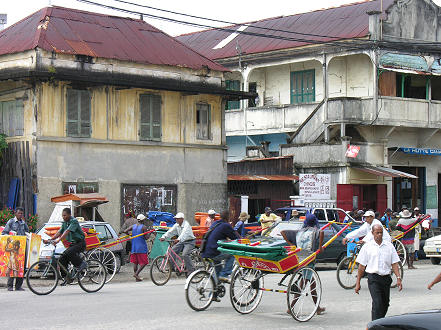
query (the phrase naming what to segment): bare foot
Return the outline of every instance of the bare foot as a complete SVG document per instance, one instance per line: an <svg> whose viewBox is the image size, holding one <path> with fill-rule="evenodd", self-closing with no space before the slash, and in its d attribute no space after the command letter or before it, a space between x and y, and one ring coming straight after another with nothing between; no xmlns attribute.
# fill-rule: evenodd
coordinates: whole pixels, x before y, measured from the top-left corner
<svg viewBox="0 0 441 330"><path fill-rule="evenodd" d="M324 314L325 310L326 312L326 308L324 307L318 307L317 312L316 311L317 315L321 315Z"/></svg>
<svg viewBox="0 0 441 330"><path fill-rule="evenodd" d="M136 278L136 282L144 281L143 280L143 279L138 277Z"/></svg>

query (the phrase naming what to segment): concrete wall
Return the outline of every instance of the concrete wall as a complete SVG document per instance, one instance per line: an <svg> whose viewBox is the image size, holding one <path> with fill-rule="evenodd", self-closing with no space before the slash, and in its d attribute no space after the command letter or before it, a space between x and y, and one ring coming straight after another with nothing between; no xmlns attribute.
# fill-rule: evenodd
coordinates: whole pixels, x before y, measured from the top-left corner
<svg viewBox="0 0 441 330"><path fill-rule="evenodd" d="M109 143L80 143L59 141L38 140L37 166L38 178L38 210L42 222L47 220L54 206L50 203L50 197L62 194L61 183L81 180L85 182L98 182L100 192L109 198L109 203L100 207L100 211L109 222L118 228L121 214L121 184L178 184L178 210L185 212L190 219L195 211L206 211L211 208L225 209L227 201L226 190L226 154L224 149L208 149L138 145L124 145Z"/></svg>

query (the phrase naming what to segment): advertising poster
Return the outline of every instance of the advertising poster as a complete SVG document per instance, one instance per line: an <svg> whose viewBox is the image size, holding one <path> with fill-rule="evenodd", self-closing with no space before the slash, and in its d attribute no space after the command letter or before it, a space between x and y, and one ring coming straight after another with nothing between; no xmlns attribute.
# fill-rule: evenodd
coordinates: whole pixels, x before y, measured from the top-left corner
<svg viewBox="0 0 441 330"><path fill-rule="evenodd" d="M26 236L20 236L0 235L0 277L10 276L17 277L23 277L24 275L25 258L26 250Z"/></svg>
<svg viewBox="0 0 441 330"><path fill-rule="evenodd" d="M331 174L299 174L299 194L307 200L314 199L329 200L330 198Z"/></svg>
<svg viewBox="0 0 441 330"><path fill-rule="evenodd" d="M33 264L39 260L40 249L42 237L41 236L34 233L28 234L28 236L29 242L28 240L27 260L27 265L26 267L28 268Z"/></svg>

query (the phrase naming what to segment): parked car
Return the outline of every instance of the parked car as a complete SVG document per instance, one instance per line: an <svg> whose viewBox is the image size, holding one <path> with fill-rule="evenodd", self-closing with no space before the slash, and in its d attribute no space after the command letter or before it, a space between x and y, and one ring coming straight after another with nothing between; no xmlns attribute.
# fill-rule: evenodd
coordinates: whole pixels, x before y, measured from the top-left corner
<svg viewBox="0 0 441 330"><path fill-rule="evenodd" d="M325 249L324 249L323 253L318 254L317 259L315 259L319 262L335 262L338 264L346 255L346 245L343 245L342 242L343 236L339 236L338 238ZM277 224L268 236L272 237L274 240L274 245L287 245L283 238L281 234L281 230L300 230L303 226L303 222L299 221L282 221ZM342 227L336 224L332 224L324 230L324 242L326 242L332 237L340 231ZM319 221L319 226L322 227L328 223L327 221Z"/></svg>
<svg viewBox="0 0 441 330"><path fill-rule="evenodd" d="M441 310L428 310L430 311L425 311L409 313L393 316L383 318L375 320L371 322L367 325L367 330L383 330L390 329L413 330L417 329L420 330L435 330L440 329L441 319Z"/></svg>
<svg viewBox="0 0 441 330"><path fill-rule="evenodd" d="M352 219L348 213L342 209L338 208L323 208L319 207L315 208L299 207L283 207L275 210L274 213L281 216L282 220L290 220L292 217L292 213L294 209L299 213L299 217L305 216L307 212L311 213L315 215L319 221L334 221L342 223L347 219L352 221L356 224L360 225L361 223Z"/></svg>
<svg viewBox="0 0 441 330"><path fill-rule="evenodd" d="M425 257L430 258L432 264L436 264L434 265L440 264L441 258L441 235L437 235L429 238L426 238L424 243L423 250L425 254ZM439 232L439 228L433 228L426 232L422 236L422 241L421 239L420 244L422 243L423 239L426 235L428 236L438 234Z"/></svg>
<svg viewBox="0 0 441 330"><path fill-rule="evenodd" d="M110 224L106 222L90 221L80 221L80 226L86 228L93 228L96 232L101 243L104 244L109 243L117 239L118 237L117 233ZM119 270L120 265L124 263L124 257L125 249L122 243L119 243L109 248L115 255L117 262L117 269ZM42 236L43 239L47 239L51 238L45 233L45 227L55 227L63 225L61 222L51 222L47 223L37 231L37 234ZM53 247L44 245L43 242L40 249L40 258L45 258L49 257L52 253ZM60 253L64 252L66 248L64 246L60 241L55 247L56 253Z"/></svg>

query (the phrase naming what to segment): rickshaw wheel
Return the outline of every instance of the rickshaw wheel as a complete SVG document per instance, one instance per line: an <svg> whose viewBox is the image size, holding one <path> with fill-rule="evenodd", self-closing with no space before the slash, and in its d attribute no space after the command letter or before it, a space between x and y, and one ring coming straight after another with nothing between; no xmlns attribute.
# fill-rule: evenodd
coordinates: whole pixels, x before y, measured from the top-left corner
<svg viewBox="0 0 441 330"><path fill-rule="evenodd" d="M287 291L287 297L288 309L295 320L301 322L305 322L311 319L318 309L320 303L322 290L320 278L315 270L309 267L305 267L296 271L291 277Z"/></svg>
<svg viewBox="0 0 441 330"><path fill-rule="evenodd" d="M407 252L403 244L400 240L396 239L394 239L393 238L392 243L394 247L397 252L398 256L399 256L401 265L404 266L406 263Z"/></svg>
<svg viewBox="0 0 441 330"><path fill-rule="evenodd" d="M345 289L351 289L355 288L358 271L358 265L355 260L356 257L350 256L344 258L338 265L336 275L337 273L337 280L341 287Z"/></svg>
<svg viewBox="0 0 441 330"><path fill-rule="evenodd" d="M209 272L205 270L197 270L192 273L187 279L185 287L185 292L186 300L188 304L193 310L198 311L202 311L208 308L212 302L216 288L216 286L213 278Z"/></svg>
<svg viewBox="0 0 441 330"><path fill-rule="evenodd" d="M242 314L246 314L250 313L257 308L261 300L263 292L262 290L264 282L261 271L254 269L249 269L236 267L231 276L230 291L230 300L232 305L236 311Z"/></svg>
<svg viewBox="0 0 441 330"><path fill-rule="evenodd" d="M118 270L118 261L114 253L110 249L103 247L99 247L91 250L87 252L86 257L87 255L87 260L96 260L102 263L105 268L106 272L107 272L106 283L110 282L114 277Z"/></svg>

